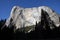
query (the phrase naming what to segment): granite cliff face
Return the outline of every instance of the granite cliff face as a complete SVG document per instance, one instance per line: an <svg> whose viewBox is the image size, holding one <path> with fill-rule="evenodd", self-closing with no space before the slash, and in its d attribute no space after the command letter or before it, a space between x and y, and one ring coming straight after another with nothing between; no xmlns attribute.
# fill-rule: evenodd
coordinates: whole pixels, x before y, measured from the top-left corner
<svg viewBox="0 0 60 40"><path fill-rule="evenodd" d="M44 27L46 25L44 24L47 23L41 20L47 20L48 22L49 27L50 25L50 29L53 29L55 27L51 26L54 24L56 27L59 27L60 25L59 17L56 13L56 12L53 11L53 10L46 6L37 7L29 8L23 8L18 6L14 6L12 9L11 13L5 24L7 27L13 25L17 28L15 29L19 29L23 28L21 29L25 28L26 30L26 27L28 31L26 32L29 32L33 30L34 30L36 23L38 24L40 21L42 25L43 23L44 26L41 27L43 27L46 28ZM28 29L29 27L29 31ZM31 27L32 26L34 27ZM52 24L52 23L53 23L53 24Z"/></svg>

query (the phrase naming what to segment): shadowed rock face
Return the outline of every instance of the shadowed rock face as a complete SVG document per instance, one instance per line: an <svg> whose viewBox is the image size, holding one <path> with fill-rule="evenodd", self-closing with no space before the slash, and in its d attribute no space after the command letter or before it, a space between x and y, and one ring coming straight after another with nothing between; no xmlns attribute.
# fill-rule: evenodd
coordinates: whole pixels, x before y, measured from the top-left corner
<svg viewBox="0 0 60 40"><path fill-rule="evenodd" d="M49 20L53 21L54 25L57 27L59 27L60 23L59 20L59 16L55 13L57 12L55 12L51 9L48 7L44 6L31 8L22 8L18 6L14 6L12 9L11 13L9 17L6 22L6 26L13 25L17 28L16 29L26 28L27 26L27 28L31 27L33 25L36 25L36 21L38 25L39 22L42 22L40 21L44 19L45 21L44 17L45 17L48 22L50 27L52 30L53 26L51 26L50 25L53 25L49 23L51 22ZM33 31L33 29L35 26L33 26L33 27L31 30L31 28L26 32L30 32L32 29ZM43 10L43 14L42 12ZM46 13L45 14L45 12L46 12ZM45 15L46 16L44 16L44 15ZM43 21L43 23L44 23L44 22ZM45 22L45 23L46 23L47 22Z"/></svg>

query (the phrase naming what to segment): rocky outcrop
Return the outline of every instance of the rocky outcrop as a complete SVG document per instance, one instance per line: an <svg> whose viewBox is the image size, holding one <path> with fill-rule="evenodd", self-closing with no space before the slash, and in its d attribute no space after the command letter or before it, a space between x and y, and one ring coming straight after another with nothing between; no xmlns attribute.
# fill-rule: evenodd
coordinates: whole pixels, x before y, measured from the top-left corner
<svg viewBox="0 0 60 40"><path fill-rule="evenodd" d="M48 23L48 25L50 26L50 29L53 29L54 27L53 25L55 25L56 27L59 27L60 26L59 17L56 12L54 12L53 10L46 6L41 6L41 7L34 7L34 8L23 8L18 6L15 6L13 7L10 15L5 24L8 27L8 26L14 25L16 27L16 29L21 29L21 28L24 29L27 28L28 31L27 32L33 31L32 30L34 30L36 23L38 24L39 22L41 22L41 24L43 24L42 27L45 28L47 24L44 23ZM31 26L33 26L32 29ZM28 30L29 27L29 30ZM46 21L45 21L46 20ZM34 25L34 26L33 25ZM41 26L40 27L41 27Z"/></svg>

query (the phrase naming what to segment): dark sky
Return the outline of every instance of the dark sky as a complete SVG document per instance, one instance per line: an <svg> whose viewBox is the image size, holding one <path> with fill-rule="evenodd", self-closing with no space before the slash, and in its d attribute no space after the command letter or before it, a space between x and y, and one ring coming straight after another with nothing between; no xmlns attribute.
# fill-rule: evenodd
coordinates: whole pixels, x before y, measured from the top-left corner
<svg viewBox="0 0 60 40"><path fill-rule="evenodd" d="M29 7L27 8L36 7L43 6L47 6L51 8L55 11L56 11L56 13L60 14L60 0L0 0L0 19L5 19L6 18L7 19L9 17L12 7L16 5L19 6L26 8Z"/></svg>

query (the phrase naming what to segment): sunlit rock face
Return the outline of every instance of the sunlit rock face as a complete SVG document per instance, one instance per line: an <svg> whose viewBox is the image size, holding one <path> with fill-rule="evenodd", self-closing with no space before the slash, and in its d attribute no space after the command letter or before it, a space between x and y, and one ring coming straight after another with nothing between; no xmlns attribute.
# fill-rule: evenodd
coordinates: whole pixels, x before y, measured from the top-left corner
<svg viewBox="0 0 60 40"><path fill-rule="evenodd" d="M16 29L20 28L18 29L29 26L36 25L36 21L38 25L39 22L41 22L41 13L42 15L41 10L42 8L45 12L46 11L50 18L54 23L57 28L60 24L59 20L59 16L56 14L57 13L53 11L53 10L46 6L37 7L29 8L23 8L18 6L14 6L12 9L11 13L9 17L6 22L6 24L7 26L12 25L16 26ZM29 32L31 30L30 28Z"/></svg>

